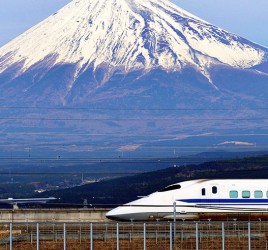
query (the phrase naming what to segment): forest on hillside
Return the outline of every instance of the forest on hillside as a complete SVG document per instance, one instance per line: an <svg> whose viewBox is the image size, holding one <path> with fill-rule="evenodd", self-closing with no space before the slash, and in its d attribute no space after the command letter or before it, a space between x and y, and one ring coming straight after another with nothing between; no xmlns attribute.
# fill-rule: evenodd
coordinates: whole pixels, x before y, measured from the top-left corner
<svg viewBox="0 0 268 250"><path fill-rule="evenodd" d="M173 167L156 171L139 174L132 176L123 177L75 187L61 190L56 190L43 193L41 196L53 196L59 198L58 203L71 205L72 204L79 204L83 205L85 201L95 207L111 207L137 199L137 196L144 196L156 191L168 185L183 181L195 179L225 179L236 178L247 179L251 178L258 179L268 179L268 156L253 157L249 157L241 159L237 159L216 161L212 161L195 165L181 166Z"/></svg>

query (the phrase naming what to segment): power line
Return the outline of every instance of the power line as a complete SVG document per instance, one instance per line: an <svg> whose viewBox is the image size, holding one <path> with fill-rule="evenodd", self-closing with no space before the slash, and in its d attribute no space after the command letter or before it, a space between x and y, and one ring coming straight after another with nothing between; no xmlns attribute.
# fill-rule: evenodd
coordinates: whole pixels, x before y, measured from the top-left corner
<svg viewBox="0 0 268 250"><path fill-rule="evenodd" d="M70 158L66 158L62 157L58 158L52 157L0 157L1 162L2 161L7 160L15 160L20 161L24 160L29 161L37 161L35 160L42 161L50 161L48 160L64 163L62 162L82 161L86 162L107 163L149 163L168 163L178 161L189 161L189 159L187 158L165 158L145 157L136 157L132 158L128 157L124 158L120 157L115 158L95 158L91 157L85 158L74 158L76 157ZM199 160L202 157L198 157ZM204 160L203 157L202 160ZM195 160L196 162L196 157Z"/></svg>
<svg viewBox="0 0 268 250"><path fill-rule="evenodd" d="M85 172L52 172L54 173L48 172L0 172L1 175L8 175L8 176L12 175L27 176L31 175L35 176L42 175L53 175L51 176L57 175L61 175L59 176L66 175L105 175L115 176L118 175L126 175L133 174L131 175L146 173L146 171L134 171L126 172L128 171L122 172L87 172L83 171Z"/></svg>
<svg viewBox="0 0 268 250"><path fill-rule="evenodd" d="M116 147L118 148L123 147L128 147L133 148L131 147L142 148L164 148L162 147L169 148L205 148L226 147L235 146L236 148L241 147L241 148L248 147L267 147L268 145L268 144L259 143L255 143L245 142L246 143L241 142L241 144L233 142L220 143L216 144L157 144L151 143L147 144L137 143L127 143L123 144L109 143L104 144L102 143L91 143L83 142L85 143L79 142L75 143L73 142L67 143L63 142L57 143L32 143L34 142L28 143L22 143L18 144L18 142L8 142L10 143L6 142L2 144L0 144L0 146L16 145L23 146L27 147L27 149L31 148L31 146L92 146L105 148Z"/></svg>
<svg viewBox="0 0 268 250"><path fill-rule="evenodd" d="M167 158L143 157L137 157L129 158L131 157L122 158L124 157L110 158L68 158L60 157L62 158L48 157L0 157L1 162L16 162L25 163L34 162L38 161L42 163L61 163L59 164L66 163L95 163L114 164L114 163L118 164L133 163L135 164L140 163L147 163L156 164L168 163L172 164L176 163L180 164L195 163L200 163L208 161L213 161L214 159L221 160L225 160L225 157L210 157L195 156L191 157L187 157ZM230 162L228 160L228 165ZM265 152L262 153L265 154ZM107 172L110 173L112 172Z"/></svg>
<svg viewBox="0 0 268 250"><path fill-rule="evenodd" d="M56 136L56 135L60 136L65 135L86 136L109 136L124 137L128 136L133 137L144 137L153 136L170 137L164 139L172 139L177 136L194 137L219 137L240 136L268 136L268 133L231 133L225 134L216 132L199 134L174 134L152 133L147 133L147 132L140 134L136 131L135 134L131 133L103 133L81 132L76 132L78 133L72 132L51 131L47 132L35 132L23 131L25 132L17 131L12 132L6 131L2 131L0 134L5 135L51 135Z"/></svg>
<svg viewBox="0 0 268 250"><path fill-rule="evenodd" d="M109 107L55 107L35 106L37 107L29 106L0 106L0 109L20 109L18 110L25 109L31 109L58 110L79 110L100 111L150 111L249 111L264 110L268 110L268 107L245 108L125 108L119 107L115 108Z"/></svg>
<svg viewBox="0 0 268 250"><path fill-rule="evenodd" d="M151 174L173 174L169 171L171 167L170 167L166 169L146 170L146 169L142 171L122 171L118 172L104 171L95 171L63 172L18 172L4 171L0 172L1 175L5 175L10 176L14 175L23 176L27 176L31 175L35 176L42 175L53 175L51 176L58 175L60 176L65 175L75 175L78 179L83 174L85 178L88 175L107 175L111 176L122 175L130 175ZM267 166L262 168L252 169L233 169L229 171L223 171L226 172L257 172L261 170L268 170ZM217 168L212 168L209 166L205 166L203 170L200 168L195 170L189 169L189 171L196 171L198 172L203 171L207 171L211 169L215 169ZM226 162L225 162L224 158L220 163L221 165L228 164L232 163L232 160L226 160ZM178 170L183 167L190 167L187 165L194 164L192 163L188 164L187 164L179 166L173 167L175 169L179 169ZM204 164L209 162L213 162L213 160L211 160L207 162L195 162L198 164Z"/></svg>
<svg viewBox="0 0 268 250"><path fill-rule="evenodd" d="M167 117L157 118L154 117L150 118L140 118L142 117L136 118L61 118L31 117L0 117L0 120L16 120L20 121L24 120L29 121L200 121L251 121L264 121L268 120L268 117L247 118L196 118L191 118L177 117L171 118Z"/></svg>

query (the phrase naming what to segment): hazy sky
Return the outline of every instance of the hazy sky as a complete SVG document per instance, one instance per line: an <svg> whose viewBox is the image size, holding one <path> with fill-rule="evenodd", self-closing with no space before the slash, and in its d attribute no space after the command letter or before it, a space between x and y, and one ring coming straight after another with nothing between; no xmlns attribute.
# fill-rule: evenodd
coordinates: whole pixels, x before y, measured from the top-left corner
<svg viewBox="0 0 268 250"><path fill-rule="evenodd" d="M267 13L268 7L268 0L226 0L222 1L216 0L172 0L172 2L205 20L229 31L235 33L255 42L264 45L268 48L268 17ZM37 23L56 11L71 0L0 0L0 47L6 43Z"/></svg>

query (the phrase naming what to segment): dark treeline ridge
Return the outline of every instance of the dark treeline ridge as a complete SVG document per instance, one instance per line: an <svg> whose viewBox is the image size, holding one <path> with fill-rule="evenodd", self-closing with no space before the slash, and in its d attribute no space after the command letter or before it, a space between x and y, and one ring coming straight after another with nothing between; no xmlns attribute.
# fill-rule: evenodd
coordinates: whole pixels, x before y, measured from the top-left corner
<svg viewBox="0 0 268 250"><path fill-rule="evenodd" d="M86 198L88 204L91 204L95 207L111 207L137 199L137 196L144 196L156 191L168 185L183 181L195 179L230 179L234 178L241 179L268 179L268 156L250 157L239 159L225 160L208 162L196 165L192 165L168 168L156 171L150 172L98 182L61 190L56 190L43 193L39 196L53 196L61 199L57 202L68 205L77 204L83 204Z"/></svg>

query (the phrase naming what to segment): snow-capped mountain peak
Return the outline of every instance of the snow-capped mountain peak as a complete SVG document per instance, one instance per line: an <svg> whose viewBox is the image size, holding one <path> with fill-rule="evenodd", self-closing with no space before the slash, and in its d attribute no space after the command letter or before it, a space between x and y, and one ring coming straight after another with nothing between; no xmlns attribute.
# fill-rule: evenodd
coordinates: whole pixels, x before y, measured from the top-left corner
<svg viewBox="0 0 268 250"><path fill-rule="evenodd" d="M116 69L120 69L123 73L138 69L148 70L159 67L169 71L179 70L188 65L192 65L209 77L206 70L211 64L217 64L221 63L244 68L253 66L262 62L266 56L267 50L235 35L214 26L194 16L166 0L74 0L57 12L12 41L0 49L0 67L0 74L11 65L19 62L23 65L19 72L22 73L34 65L41 64L49 68L55 65L68 63L76 65L75 77L90 66L97 68L105 65L108 75Z"/></svg>

